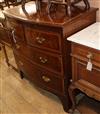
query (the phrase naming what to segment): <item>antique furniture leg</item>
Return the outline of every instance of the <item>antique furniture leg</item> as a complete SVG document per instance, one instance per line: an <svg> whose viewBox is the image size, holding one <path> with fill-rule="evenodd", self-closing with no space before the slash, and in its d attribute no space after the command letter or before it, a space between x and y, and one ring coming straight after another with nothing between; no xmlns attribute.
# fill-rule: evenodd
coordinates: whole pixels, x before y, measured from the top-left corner
<svg viewBox="0 0 100 114"><path fill-rule="evenodd" d="M10 46L10 44L6 41L4 39L2 39L2 36L8 39L9 38L6 33L7 28L5 28L5 26L2 27L2 26L0 27L0 35L1 35L0 37L1 37L1 39L0 39L0 44L1 44L2 48L3 49L4 55L5 56L5 60L8 66L11 66L14 70L18 72L18 70L12 64L10 64L10 62L9 62L9 58L8 58L7 52L5 47L5 45ZM5 21L3 21L5 25ZM2 34L4 34L2 35ZM2 24L3 25L3 24ZM4 36L3 35L4 35ZM8 44L8 45L7 44Z"/></svg>
<svg viewBox="0 0 100 114"><path fill-rule="evenodd" d="M89 0L83 0L84 4L85 2L86 8L87 9L91 8L90 7L90 5L88 1Z"/></svg>
<svg viewBox="0 0 100 114"><path fill-rule="evenodd" d="M24 77L24 73L21 71L19 71L21 79L25 78Z"/></svg>
<svg viewBox="0 0 100 114"><path fill-rule="evenodd" d="M74 0L71 4L71 6L76 7L74 5L82 1L84 2L85 6L85 10L88 10L90 8L90 4L89 4L88 0Z"/></svg>
<svg viewBox="0 0 100 114"><path fill-rule="evenodd" d="M63 108L67 113L68 111L68 110L71 106L71 104L68 94L65 96L59 96L59 98L63 106Z"/></svg>
<svg viewBox="0 0 100 114"><path fill-rule="evenodd" d="M72 114L74 112L76 105L75 99L75 95L74 91L76 88L74 84L71 84L68 89L70 98L72 102Z"/></svg>
<svg viewBox="0 0 100 114"><path fill-rule="evenodd" d="M10 66L9 61L7 54L5 47L5 44L2 44L2 48L4 52L5 57L7 65Z"/></svg>
<svg viewBox="0 0 100 114"><path fill-rule="evenodd" d="M51 4L62 5L64 5L66 10L66 14L67 16L67 13L70 18L72 14L71 9L71 1L69 0L65 0L62 2L52 1L54 0L51 1L49 0L49 5L50 5L48 9L50 10Z"/></svg>
<svg viewBox="0 0 100 114"><path fill-rule="evenodd" d="M4 54L7 65L12 67L14 70L18 72L18 71L14 66L9 63L9 61L8 56L6 51L5 44L1 43ZM0 46L0 48L1 48L1 47Z"/></svg>
<svg viewBox="0 0 100 114"><path fill-rule="evenodd" d="M12 67L14 70L18 72L18 71L14 66L9 63L9 61L8 56L6 51L5 44L2 44L2 48L4 52L5 57L7 65Z"/></svg>
<svg viewBox="0 0 100 114"><path fill-rule="evenodd" d="M0 3L0 9L3 10L3 7Z"/></svg>
<svg viewBox="0 0 100 114"><path fill-rule="evenodd" d="M65 5L66 9L66 14L67 12L70 17L71 17L72 14L71 9L71 1L69 0L65 0L67 3L67 5Z"/></svg>
<svg viewBox="0 0 100 114"><path fill-rule="evenodd" d="M9 8L10 8L9 1L10 0L5 0L5 5Z"/></svg>

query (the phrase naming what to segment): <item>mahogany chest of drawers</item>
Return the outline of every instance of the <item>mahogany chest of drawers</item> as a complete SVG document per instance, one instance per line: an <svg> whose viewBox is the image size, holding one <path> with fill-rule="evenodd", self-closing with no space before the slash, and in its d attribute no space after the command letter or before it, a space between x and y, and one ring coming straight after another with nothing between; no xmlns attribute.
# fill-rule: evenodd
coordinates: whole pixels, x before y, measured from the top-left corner
<svg viewBox="0 0 100 114"><path fill-rule="evenodd" d="M12 40L12 44L15 57L19 70L20 73L23 77L22 73L25 76L37 85L42 88L51 92L55 94L61 99L63 106L66 111L69 109L70 105L70 101L68 93L68 87L70 82L69 81L71 77L71 67L70 48L71 46L69 42L66 41L66 37L67 37L93 23L96 21L96 11L97 9L92 8L89 10L85 12L81 12L81 11L75 14L76 15L71 18L64 15L67 15L63 12L59 12L58 10L59 16L58 14L54 16L50 17L50 15L46 15L46 16L43 14L37 15L23 11L23 13L20 12L21 8L20 6L10 9L4 12L7 22L7 26L14 29L14 32Z"/></svg>

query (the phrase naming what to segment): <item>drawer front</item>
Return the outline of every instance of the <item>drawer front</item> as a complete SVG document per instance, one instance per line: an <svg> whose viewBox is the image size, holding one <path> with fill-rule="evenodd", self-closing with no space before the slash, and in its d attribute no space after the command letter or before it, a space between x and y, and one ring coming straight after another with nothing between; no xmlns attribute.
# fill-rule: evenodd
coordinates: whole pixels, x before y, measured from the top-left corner
<svg viewBox="0 0 100 114"><path fill-rule="evenodd" d="M74 62L73 70L74 68L73 72L74 71L73 75L74 74L73 78L74 77L76 81L81 80L83 80L89 82L89 83L94 85L95 86L100 87L100 67L97 67L93 65L92 71L90 71L86 69L87 63L82 61L77 60L73 60Z"/></svg>
<svg viewBox="0 0 100 114"><path fill-rule="evenodd" d="M61 56L50 53L49 53L42 51L39 50L34 48L29 47L29 57L33 62L43 66L43 67L53 70L54 72L61 73L63 72L62 59L62 57Z"/></svg>
<svg viewBox="0 0 100 114"><path fill-rule="evenodd" d="M72 54L78 56L80 56L86 59L89 59L90 56L91 61L93 61L99 63L100 63L100 51L99 50L95 50L81 45L75 44L73 44L72 47Z"/></svg>
<svg viewBox="0 0 100 114"><path fill-rule="evenodd" d="M12 19L7 18L7 27L14 29L14 34L16 42L24 41L24 33L22 24Z"/></svg>
<svg viewBox="0 0 100 114"><path fill-rule="evenodd" d="M24 45L20 44L22 45L19 44L16 44L15 48L15 52L20 55L21 54L22 54L26 57L30 59L30 61L32 61L34 63L39 65L40 66L50 70L59 74L59 73L62 74L63 72L62 57L62 56L50 53L47 53L43 51L41 51L35 48L31 48L30 46Z"/></svg>
<svg viewBox="0 0 100 114"><path fill-rule="evenodd" d="M35 81L33 82L41 86L42 87L43 87L56 93L63 94L63 79L57 78L57 76L53 73L49 72L46 70L38 67L33 64L24 58L23 57L23 56L18 57L18 55L15 55L15 56L19 69L24 72L29 79L33 81Z"/></svg>
<svg viewBox="0 0 100 114"><path fill-rule="evenodd" d="M28 44L33 46L45 49L57 52L61 51L61 43L59 34L57 34L46 32L40 30L36 30L32 28L28 27L25 27L25 34Z"/></svg>

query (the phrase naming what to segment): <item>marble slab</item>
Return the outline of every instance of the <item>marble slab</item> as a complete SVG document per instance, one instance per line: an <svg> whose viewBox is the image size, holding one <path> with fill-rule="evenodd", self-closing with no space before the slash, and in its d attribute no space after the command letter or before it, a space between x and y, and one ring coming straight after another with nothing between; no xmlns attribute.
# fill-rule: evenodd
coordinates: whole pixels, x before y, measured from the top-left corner
<svg viewBox="0 0 100 114"><path fill-rule="evenodd" d="M99 50L100 50L100 22L97 22L93 24L82 30L71 36L67 38L67 40L73 42L87 46L91 48L93 48Z"/></svg>

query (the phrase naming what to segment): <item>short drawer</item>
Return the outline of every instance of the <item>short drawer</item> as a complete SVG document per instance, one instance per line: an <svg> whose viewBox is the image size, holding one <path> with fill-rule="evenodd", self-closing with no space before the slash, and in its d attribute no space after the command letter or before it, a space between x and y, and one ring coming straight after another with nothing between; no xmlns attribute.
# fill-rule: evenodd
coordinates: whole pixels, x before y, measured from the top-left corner
<svg viewBox="0 0 100 114"><path fill-rule="evenodd" d="M72 52L73 56L76 55L74 56L79 56L85 58L85 59L89 59L90 57L91 61L93 61L99 63L100 63L100 51L98 50L93 49L82 45L76 44L73 43L72 48Z"/></svg>
<svg viewBox="0 0 100 114"><path fill-rule="evenodd" d="M24 41L24 33L22 24L12 19L8 18L7 19L7 26L8 28L12 28L14 30L14 34L16 42Z"/></svg>
<svg viewBox="0 0 100 114"><path fill-rule="evenodd" d="M27 77L35 83L39 85L44 88L48 89L54 92L55 93L63 94L64 90L63 89L63 79L57 77L56 74L50 72L46 70L41 68L42 67L38 67L33 64L21 56L20 57L17 55L15 55L15 56L19 69L25 73Z"/></svg>
<svg viewBox="0 0 100 114"><path fill-rule="evenodd" d="M87 65L87 63L83 61L77 60L73 60L74 62L73 69L74 73L72 74L74 74L73 78L77 81L79 80L83 80L90 83L90 84L94 85L94 88L95 86L100 88L100 67L97 67L93 65L93 67L91 71L90 71L86 69ZM88 84L87 86L89 86Z"/></svg>
<svg viewBox="0 0 100 114"><path fill-rule="evenodd" d="M16 44L14 49L15 53L20 54L18 55L22 54L35 64L39 64L38 65L54 72L58 73L63 74L63 69L62 60L62 56L57 54L54 54L39 50L40 49L33 48L29 46L24 44L25 45L17 44Z"/></svg>
<svg viewBox="0 0 100 114"><path fill-rule="evenodd" d="M54 33L46 32L45 32L41 30L35 30L34 28L26 27L25 28L25 34L27 41L29 45L41 48L53 51L57 52L61 51L61 42L60 39L61 41L60 35L55 33L54 35Z"/></svg>

